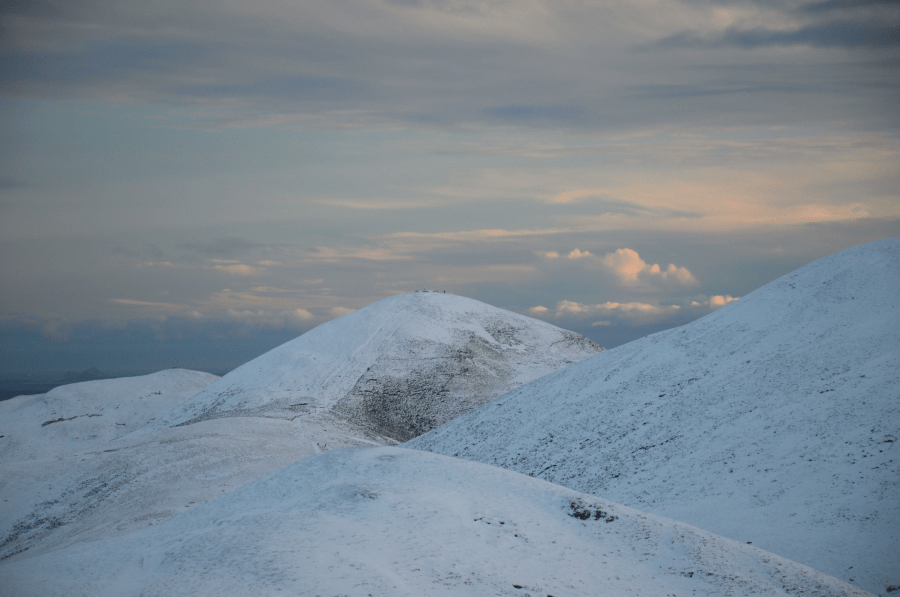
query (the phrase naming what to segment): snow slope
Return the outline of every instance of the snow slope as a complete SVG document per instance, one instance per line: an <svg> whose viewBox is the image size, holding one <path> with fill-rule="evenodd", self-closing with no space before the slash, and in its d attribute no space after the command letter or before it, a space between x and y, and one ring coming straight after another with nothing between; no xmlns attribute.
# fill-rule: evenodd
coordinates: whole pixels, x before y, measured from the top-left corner
<svg viewBox="0 0 900 597"><path fill-rule="evenodd" d="M86 449L93 445L99 445L127 434L145 425L198 392L219 378L211 374L181 369L171 369L143 376L92 381L59 386L45 394L33 396L21 396L0 402L0 463L45 459Z"/></svg>
<svg viewBox="0 0 900 597"><path fill-rule="evenodd" d="M520 388L404 445L507 468L684 522L765 549L886 596L888 586L900 586L900 296L900 239L889 239L851 248L814 262L695 322L617 347Z"/></svg>
<svg viewBox="0 0 900 597"><path fill-rule="evenodd" d="M333 448L351 445L380 445L395 443L326 412L292 420L264 417L232 417L213 419L190 425L121 435L198 391L216 377L194 372L171 370L148 376L79 384L44 397L30 397L2 413L3 439L13 439L0 465L0 561L13 561L80 543L111 537L151 526L318 452L320 447ZM104 415L100 417L70 416L84 412ZM42 427L41 421L65 419Z"/></svg>
<svg viewBox="0 0 900 597"><path fill-rule="evenodd" d="M399 441L410 439L520 385L603 350L584 337L540 321L457 295L424 291L390 297L322 325L236 369L154 423L154 428L188 424L217 417L232 416L307 417L314 413L331 412L354 424Z"/></svg>
<svg viewBox="0 0 900 597"><path fill-rule="evenodd" d="M855 587L764 551L701 530L508 471L451 458L392 447L340 449L302 460L272 475L145 530L0 565L0 595L32 596L245 595L514 595L518 596L639 595L867 595Z"/></svg>
<svg viewBox="0 0 900 597"><path fill-rule="evenodd" d="M60 388L41 397L3 402L1 429L11 429L0 445L0 560L14 561L79 543L107 538L151 526L320 451L355 445L392 445L398 442L378 430L409 429L456 414L540 374L602 350L579 335L471 300L441 293L416 293L385 300L322 326L232 372L211 385L215 376L174 370L140 378L99 381ZM180 394L160 385L163 379L183 384Z"/></svg>

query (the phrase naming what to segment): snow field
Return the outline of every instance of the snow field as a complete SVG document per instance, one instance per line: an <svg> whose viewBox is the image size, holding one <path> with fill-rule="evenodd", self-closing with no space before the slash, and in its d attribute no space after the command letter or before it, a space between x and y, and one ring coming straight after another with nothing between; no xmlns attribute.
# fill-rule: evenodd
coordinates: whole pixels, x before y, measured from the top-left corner
<svg viewBox="0 0 900 597"><path fill-rule="evenodd" d="M134 596L159 594L227 595L555 595L866 595L864 591L793 562L701 530L508 471L438 455L392 447L356 448L331 451L308 458L151 528L6 564L0 595Z"/></svg>
<svg viewBox="0 0 900 597"><path fill-rule="evenodd" d="M890 239L848 249L810 264L695 322L618 347L537 380L403 445L499 466L679 520L739 541L745 541L885 596L889 586L900 586L900 482L900 312L900 239Z"/></svg>

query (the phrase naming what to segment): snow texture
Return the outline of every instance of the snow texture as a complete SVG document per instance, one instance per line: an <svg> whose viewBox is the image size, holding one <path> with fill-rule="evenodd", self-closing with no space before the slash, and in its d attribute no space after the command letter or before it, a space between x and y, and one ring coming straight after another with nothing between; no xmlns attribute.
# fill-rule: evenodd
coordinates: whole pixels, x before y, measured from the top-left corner
<svg viewBox="0 0 900 597"><path fill-rule="evenodd" d="M0 463L40 460L87 449L95 445L100 445L130 433L183 402L219 378L211 374L181 369L171 369L144 376L83 382L56 387L44 395L21 396L0 402Z"/></svg>
<svg viewBox="0 0 900 597"><path fill-rule="evenodd" d="M174 370L143 377L100 381L57 388L44 396L14 399L3 403L0 443L0 562L30 557L79 543L103 539L151 526L318 452L352 445L392 445L398 442L378 430L416 429L425 422L440 421L537 376L603 349L582 337L541 322L461 297L439 293L414 293L388 299L324 325L220 378L194 372ZM181 391L159 384L181 380Z"/></svg>
<svg viewBox="0 0 900 597"><path fill-rule="evenodd" d="M532 382L404 445L510 469L681 521L771 551L881 595L900 589L900 314L900 239L889 239L851 248L807 265L694 322L618 347Z"/></svg>
<svg viewBox="0 0 900 597"><path fill-rule="evenodd" d="M382 445L396 443L326 412L292 420L254 416L240 416L212 419L182 426L122 434L183 401L217 378L208 374L173 369L149 376L100 381L59 388L45 396L25 397L1 403L0 442L9 441L0 468L0 561L12 561L88 541L94 541L152 526L320 451L351 445ZM99 413L102 417L75 414Z"/></svg>
<svg viewBox="0 0 900 597"><path fill-rule="evenodd" d="M0 595L21 597L179 595L321 595L507 595L511 596L680 595L782 595L837 596L867 595L861 589L748 545L509 471L437 455L391 447L338 449L304 460L152 528L1 565Z"/></svg>
<svg viewBox="0 0 900 597"><path fill-rule="evenodd" d="M236 416L264 416L291 419L328 411L372 432L399 441L406 441L529 381L600 352L602 348L582 336L535 319L487 305L475 300L446 293L422 291L387 298L320 326L234 370L155 423L154 427L185 425L213 418Z"/></svg>

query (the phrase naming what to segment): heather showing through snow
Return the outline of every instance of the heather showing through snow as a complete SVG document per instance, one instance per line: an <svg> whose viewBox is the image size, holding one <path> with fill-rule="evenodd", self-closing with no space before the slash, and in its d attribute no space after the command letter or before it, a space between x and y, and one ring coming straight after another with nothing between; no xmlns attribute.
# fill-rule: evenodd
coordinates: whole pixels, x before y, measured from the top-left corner
<svg viewBox="0 0 900 597"><path fill-rule="evenodd" d="M857 246L811 263L690 324L618 347L532 382L404 445L510 469L681 521L776 553L885 596L889 586L900 586L900 398L900 238Z"/></svg>

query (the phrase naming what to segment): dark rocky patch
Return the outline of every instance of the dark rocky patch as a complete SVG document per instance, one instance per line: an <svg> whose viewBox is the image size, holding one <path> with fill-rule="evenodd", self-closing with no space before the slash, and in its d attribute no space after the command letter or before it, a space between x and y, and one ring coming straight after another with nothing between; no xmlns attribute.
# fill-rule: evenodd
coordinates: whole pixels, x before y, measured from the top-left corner
<svg viewBox="0 0 900 597"><path fill-rule="evenodd" d="M588 520L592 518L595 520L603 520L607 523L613 522L619 517L609 514L597 506L587 504L580 499L569 503L570 510L569 515L582 520Z"/></svg>
<svg viewBox="0 0 900 597"><path fill-rule="evenodd" d="M41 428L54 423L62 422L75 419L77 416L67 418L61 417L55 420L49 420L42 423Z"/></svg>

